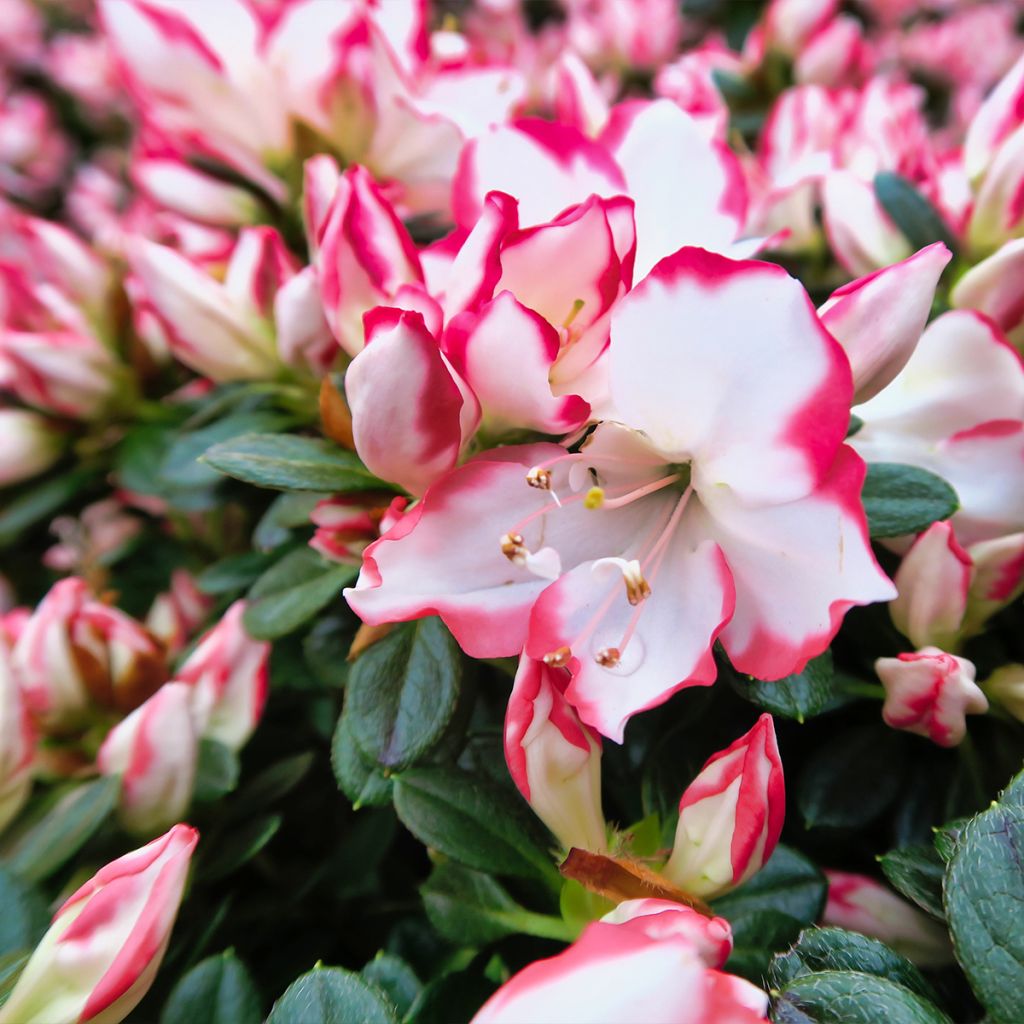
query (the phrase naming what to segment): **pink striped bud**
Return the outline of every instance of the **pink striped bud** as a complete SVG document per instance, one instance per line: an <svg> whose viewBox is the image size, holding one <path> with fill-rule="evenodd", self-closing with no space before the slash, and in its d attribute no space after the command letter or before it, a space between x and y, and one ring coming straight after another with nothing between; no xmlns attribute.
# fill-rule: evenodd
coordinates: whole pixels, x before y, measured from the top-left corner
<svg viewBox="0 0 1024 1024"><path fill-rule="evenodd" d="M6 641L0 637L0 832L4 829L20 810L28 796L32 782L32 767L35 748L35 734L10 667L10 653Z"/></svg>
<svg viewBox="0 0 1024 1024"><path fill-rule="evenodd" d="M206 633L178 671L175 678L193 687L193 709L200 737L217 741L236 751L246 743L259 722L267 696L270 644L252 639L241 624L246 602L238 600L229 608L220 622Z"/></svg>
<svg viewBox="0 0 1024 1024"><path fill-rule="evenodd" d="M174 654L182 650L186 645L194 632L205 619L211 607L211 600L199 590L191 573L183 569L177 569L172 572L170 589L155 598L146 618L146 626L155 637L162 642L167 652Z"/></svg>
<svg viewBox="0 0 1024 1024"><path fill-rule="evenodd" d="M189 825L178 824L160 838L107 864L64 903L22 972L6 1003L0 1009L0 1024L117 1024L129 1014L150 988L166 950L183 893L191 856L199 836Z"/></svg>
<svg viewBox="0 0 1024 1024"><path fill-rule="evenodd" d="M785 794L783 772L771 716L764 713L750 731L727 748L712 756L682 796L673 852L662 872L671 882L690 894L710 899L740 885L760 869L772 854L781 832L785 809Z"/></svg>
<svg viewBox="0 0 1024 1024"><path fill-rule="evenodd" d="M185 814L191 801L197 765L198 741L191 711L192 689L186 683L172 682L164 685L160 690L113 728L107 736L97 756L97 766L102 775L120 775L122 780L119 802L119 817L126 830L141 835L151 835L165 829Z"/></svg>
<svg viewBox="0 0 1024 1024"><path fill-rule="evenodd" d="M47 728L79 725L86 719L92 705L128 713L157 690L167 678L164 649L141 624L124 613L95 599L82 579L70 577L54 585L22 629L13 650L12 666L33 718Z"/></svg>
<svg viewBox="0 0 1024 1024"><path fill-rule="evenodd" d="M42 416L30 411L17 409L0 409L0 437L4 438L3 451L0 455L0 487L5 487L22 481L45 471L60 457L63 441L61 437Z"/></svg>
<svg viewBox="0 0 1024 1024"><path fill-rule="evenodd" d="M880 883L864 875L837 871L826 871L829 885L827 902L821 924L839 927L881 940L922 967L942 966L953 961L952 952L945 929Z"/></svg>
<svg viewBox="0 0 1024 1024"><path fill-rule="evenodd" d="M904 558L894 578L899 595L890 603L890 614L895 627L917 647L935 645L948 649L956 646L967 606L972 564L970 556L959 545L950 522L936 522L918 537Z"/></svg>
<svg viewBox="0 0 1024 1024"><path fill-rule="evenodd" d="M973 565L963 629L967 637L982 631L988 618L1020 596L1024 588L1024 531L972 544L969 552Z"/></svg>
<svg viewBox="0 0 1024 1024"><path fill-rule="evenodd" d="M600 769L601 746L599 737L582 722L563 694L571 676L565 669L554 668L523 654L510 697L505 723L504 741L505 757L513 780L534 811L565 848L577 848L599 853L606 851L606 827L602 809Z"/></svg>
<svg viewBox="0 0 1024 1024"><path fill-rule="evenodd" d="M360 565L362 551L370 543L388 531L403 515L408 499L396 496L386 507L364 497L342 495L319 501L309 516L316 529L309 545L329 560Z"/></svg>
<svg viewBox="0 0 1024 1024"><path fill-rule="evenodd" d="M915 653L902 653L894 658L876 659L875 669L886 691L882 714L887 725L927 737L939 746L950 747L958 745L966 734L965 714L984 713L988 708L988 700L975 682L975 666L968 660L946 653L935 647L925 647Z"/></svg>

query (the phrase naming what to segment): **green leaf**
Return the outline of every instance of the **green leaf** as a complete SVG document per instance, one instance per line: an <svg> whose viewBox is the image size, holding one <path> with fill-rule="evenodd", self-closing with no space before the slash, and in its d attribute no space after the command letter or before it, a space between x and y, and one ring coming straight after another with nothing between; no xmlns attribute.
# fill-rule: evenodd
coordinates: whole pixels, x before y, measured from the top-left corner
<svg viewBox="0 0 1024 1024"><path fill-rule="evenodd" d="M778 1024L878 1024L883 1021L887 1024L951 1024L948 1017L933 1004L901 985L887 979L856 971L826 971L797 977L774 996L771 1019Z"/></svg>
<svg viewBox="0 0 1024 1024"><path fill-rule="evenodd" d="M0 515L0 546L6 546L18 540L26 529L43 520L50 518L96 477L93 471L79 469L59 475L23 491L6 501Z"/></svg>
<svg viewBox="0 0 1024 1024"><path fill-rule="evenodd" d="M0 868L0 905L3 909L0 919L0 957L29 952L33 949L46 930L50 918L44 896L22 878L7 870Z"/></svg>
<svg viewBox="0 0 1024 1024"><path fill-rule="evenodd" d="M206 882L215 881L232 873L256 856L276 834L282 823L282 816L277 814L259 816L243 823L234 825L230 831L220 833L220 843L207 848L210 852L200 857L197 872Z"/></svg>
<svg viewBox="0 0 1024 1024"><path fill-rule="evenodd" d="M854 828L871 821L894 800L900 790L905 752L902 737L880 724L860 727L842 734L819 748L809 759L798 787L797 802L807 827L821 826Z"/></svg>
<svg viewBox="0 0 1024 1024"><path fill-rule="evenodd" d="M951 931L955 954L992 1024L1018 1024L1021 1018L1024 983L1024 929L1020 928L1024 904L1024 809L1015 803L996 804L971 820L959 837L944 877L944 897L946 916Z"/></svg>
<svg viewBox="0 0 1024 1024"><path fill-rule="evenodd" d="M355 662L348 676L345 709L352 735L365 755L391 771L399 771L416 763L441 739L457 707L462 677L462 658L458 645L439 618L427 618L398 627L363 653Z"/></svg>
<svg viewBox="0 0 1024 1024"><path fill-rule="evenodd" d="M332 767L339 787L352 803L355 809L365 806L381 806L392 803L393 779L384 775L380 767L367 759L361 752L352 735L348 716L343 713L339 719L333 736L331 752Z"/></svg>
<svg viewBox="0 0 1024 1024"><path fill-rule="evenodd" d="M275 762L254 777L241 788L231 802L227 810L231 817L244 818L262 810L281 799L294 789L308 773L313 763L314 755L310 750Z"/></svg>
<svg viewBox="0 0 1024 1024"><path fill-rule="evenodd" d="M196 579L197 586L203 593L214 596L229 594L249 587L278 560L276 556L269 553L250 551L238 555L230 556L212 564L202 571Z"/></svg>
<svg viewBox="0 0 1024 1024"><path fill-rule="evenodd" d="M389 1000L373 985L354 972L335 967L317 967L294 982L274 1005L266 1024L398 1024L398 1016Z"/></svg>
<svg viewBox="0 0 1024 1024"><path fill-rule="evenodd" d="M199 741L198 758L193 797L198 802L214 802L234 790L238 782L240 767L237 753L218 741L204 738Z"/></svg>
<svg viewBox="0 0 1024 1024"><path fill-rule="evenodd" d="M361 973L365 979L384 992L394 1005L399 1015L404 1017L423 988L413 969L402 958L381 950L374 959L364 966Z"/></svg>
<svg viewBox="0 0 1024 1024"><path fill-rule="evenodd" d="M328 563L310 549L301 547L288 553L273 565L258 579L249 592L249 603L243 615L243 623L249 634L258 639L276 639L294 631L327 605L354 579L358 571L355 567Z"/></svg>
<svg viewBox="0 0 1024 1024"><path fill-rule="evenodd" d="M394 796L395 809L401 821L419 840L471 868L490 873L527 877L543 877L559 887L561 880L548 852L534 839L535 825L516 798L486 779L452 766L413 769L396 778Z"/></svg>
<svg viewBox="0 0 1024 1024"><path fill-rule="evenodd" d="M185 974L170 993L160 1015L160 1024L259 1024L262 1019L259 995L245 966L230 950L204 960Z"/></svg>
<svg viewBox="0 0 1024 1024"><path fill-rule="evenodd" d="M803 926L801 922L787 915L774 910L758 910L737 918L732 924L734 947L724 969L730 973L737 974L760 986L775 953L787 948L794 942Z"/></svg>
<svg viewBox="0 0 1024 1024"><path fill-rule="evenodd" d="M792 949L775 957L771 964L768 977L772 987L780 989L799 977L830 971L854 971L888 979L899 984L927 1000L936 1001L936 996L932 987L912 963L878 940L838 928L809 928L801 933L797 942Z"/></svg>
<svg viewBox="0 0 1024 1024"><path fill-rule="evenodd" d="M271 434L249 433L212 446L200 459L221 473L257 486L283 490L308 490L334 493L367 490L392 489L370 473L355 454L340 448L327 440L288 434Z"/></svg>
<svg viewBox="0 0 1024 1024"><path fill-rule="evenodd" d="M107 819L115 807L121 784L119 776L101 778L63 790L60 796L45 808L39 818L35 818L4 843L3 860L8 868L30 882L39 882L49 877L78 852Z"/></svg>
<svg viewBox="0 0 1024 1024"><path fill-rule="evenodd" d="M518 927L513 918L519 907L500 884L487 874L469 869L450 861L436 866L420 890L429 921L440 934L458 944L484 945L517 931Z"/></svg>
<svg viewBox="0 0 1024 1024"><path fill-rule="evenodd" d="M932 916L941 921L945 919L942 901L942 887L945 865L937 850L932 846L923 845L902 848L888 852L879 858L882 869L887 878L896 889Z"/></svg>
<svg viewBox="0 0 1024 1024"><path fill-rule="evenodd" d="M291 530L301 527L311 527L310 515L318 503L328 495L321 492L299 491L290 491L277 495L257 524L252 535L252 546L262 550L270 550L287 542L291 537Z"/></svg>
<svg viewBox="0 0 1024 1024"><path fill-rule="evenodd" d="M776 681L765 681L743 676L733 670L727 673L728 681L741 696L770 713L802 722L826 710L835 696L833 663L831 651L827 649L824 654L811 660L802 671Z"/></svg>
<svg viewBox="0 0 1024 1024"><path fill-rule="evenodd" d="M942 478L918 467L894 463L869 463L862 493L862 498L871 538L894 537L921 532L934 522L947 519L959 509L959 499L953 488Z"/></svg>
<svg viewBox="0 0 1024 1024"><path fill-rule="evenodd" d="M715 912L733 921L753 912L763 910L778 911L807 925L817 920L823 910L827 894L827 882L823 874L812 862L791 848L779 845L763 868L738 889L719 898L713 904Z"/></svg>
<svg viewBox="0 0 1024 1024"><path fill-rule="evenodd" d="M914 251L938 241L944 242L955 254L957 247L954 235L942 217L930 201L908 180L895 172L881 171L874 177L874 191L880 205L906 238Z"/></svg>

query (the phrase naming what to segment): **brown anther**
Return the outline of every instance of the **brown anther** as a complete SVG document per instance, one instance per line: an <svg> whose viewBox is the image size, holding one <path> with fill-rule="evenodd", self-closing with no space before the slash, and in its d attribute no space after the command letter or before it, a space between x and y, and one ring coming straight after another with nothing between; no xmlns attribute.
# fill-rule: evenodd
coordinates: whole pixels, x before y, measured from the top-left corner
<svg viewBox="0 0 1024 1024"><path fill-rule="evenodd" d="M543 660L544 664L550 667L557 668L563 668L567 666L572 656L570 647L564 646L544 655Z"/></svg>
<svg viewBox="0 0 1024 1024"><path fill-rule="evenodd" d="M596 663L601 666L607 668L613 668L619 664L621 657L621 653L619 649L614 647L607 647L600 650L596 653L595 658Z"/></svg>
<svg viewBox="0 0 1024 1024"><path fill-rule="evenodd" d="M502 552L509 560L515 562L520 561L525 558L527 552L524 539L521 534L515 533L505 533L500 539L500 544Z"/></svg>
<svg viewBox="0 0 1024 1024"><path fill-rule="evenodd" d="M630 605L635 606L639 604L651 595L651 589L646 579L641 575L632 576L626 575L625 580L627 595L627 599Z"/></svg>
<svg viewBox="0 0 1024 1024"><path fill-rule="evenodd" d="M526 478L527 482L530 486L541 490L550 491L552 478L549 470L541 467L533 467L527 474Z"/></svg>

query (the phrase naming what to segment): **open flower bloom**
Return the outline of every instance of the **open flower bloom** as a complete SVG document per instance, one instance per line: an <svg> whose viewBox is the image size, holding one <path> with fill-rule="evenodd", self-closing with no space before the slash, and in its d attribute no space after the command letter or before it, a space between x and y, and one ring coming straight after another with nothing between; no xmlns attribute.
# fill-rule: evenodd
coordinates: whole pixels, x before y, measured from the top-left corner
<svg viewBox="0 0 1024 1024"><path fill-rule="evenodd" d="M951 747L961 743L966 733L965 714L979 714L988 710L988 702L983 692L975 683L975 666L968 660L946 653L935 647L925 647L915 653L903 653L894 658L879 658L874 665L886 692L882 715L888 725L927 737L940 746Z"/></svg>
<svg viewBox="0 0 1024 1024"><path fill-rule="evenodd" d="M938 967L952 962L952 951L946 930L938 923L894 893L886 886L864 875L832 870L825 872L829 883L828 898L821 924L844 928L881 940L922 967Z"/></svg>
<svg viewBox="0 0 1024 1024"><path fill-rule="evenodd" d="M142 835L152 835L166 828L185 814L191 800L197 765L198 741L191 711L192 689L184 683L166 683L160 690L113 728L107 736L97 756L97 766L102 775L120 775L122 780L119 802L119 817L126 830Z"/></svg>
<svg viewBox="0 0 1024 1024"><path fill-rule="evenodd" d="M183 893L192 854L199 836L189 825L178 824L160 838L109 863L81 887L58 910L50 927L27 963L7 1001L0 1008L0 1024L76 1024L118 1022L125 1018L149 990L164 956Z"/></svg>
<svg viewBox="0 0 1024 1024"><path fill-rule="evenodd" d="M793 673L827 646L848 607L896 595L871 554L859 495L864 465L843 443L852 388L846 358L818 321L803 289L780 268L685 248L662 263L614 308L608 373L617 422L602 422L577 454L550 444L490 451L441 479L399 525L365 551L363 572L347 600L364 620L373 623L440 614L468 654L485 657L515 654L524 644L530 656L573 673L566 695L586 724L619 741L629 715L660 703L682 686L711 684L716 674L710 645L719 636L737 669L769 680Z"/></svg>
<svg viewBox="0 0 1024 1024"><path fill-rule="evenodd" d="M773 852L781 832L785 810L784 778L771 716L764 713L750 731L727 748L713 755L683 794L679 806L679 817L672 854L661 873L685 892L710 899L742 884L760 869Z"/></svg>
<svg viewBox="0 0 1024 1024"><path fill-rule="evenodd" d="M322 315L317 294L309 289L313 271L299 269L279 234L269 226L243 229L231 255L224 279L221 283L185 255L165 245L143 239L134 239L130 247L132 274L129 290L134 301L137 329L154 349L165 345L175 357L198 372L218 382L276 377L284 362L324 370L336 350ZM301 340L294 337L296 330L303 332Z"/></svg>
<svg viewBox="0 0 1024 1024"><path fill-rule="evenodd" d="M192 652L176 672L175 679L192 687L192 709L200 737L215 740L237 752L246 743L258 724L267 698L270 643L251 638L242 624L245 601L236 601L225 613L219 623L204 634Z"/></svg>
<svg viewBox="0 0 1024 1024"><path fill-rule="evenodd" d="M882 391L853 410L864 424L851 438L851 444L866 461L911 464L936 473L955 487L961 507L951 520L960 543L965 547L1024 529L1024 489L1019 485L1024 464L1024 363L995 325L984 314L954 309L930 323L903 369Z"/></svg>
<svg viewBox="0 0 1024 1024"><path fill-rule="evenodd" d="M533 963L516 974L497 991L473 1018L472 1024L614 1024L631 1019L651 1024L752 1024L766 1019L768 1000L764 992L740 978L707 967L705 943L694 937L679 912L667 909L653 915L623 916L620 924L604 920L591 923L573 945L556 956ZM659 904L664 901L633 901Z"/></svg>
<svg viewBox="0 0 1024 1024"><path fill-rule="evenodd" d="M574 847L597 853L606 850L606 826L601 804L600 739L582 723L563 694L570 677L566 669L554 668L523 655L510 697L505 723L504 742L505 757L512 779L533 810L566 849Z"/></svg>
<svg viewBox="0 0 1024 1024"><path fill-rule="evenodd" d="M168 677L164 649L142 625L124 613L95 599L82 579L68 577L54 585L21 630L12 652L12 667L33 718L47 728L80 724L92 704L126 713L139 705L160 687Z"/></svg>

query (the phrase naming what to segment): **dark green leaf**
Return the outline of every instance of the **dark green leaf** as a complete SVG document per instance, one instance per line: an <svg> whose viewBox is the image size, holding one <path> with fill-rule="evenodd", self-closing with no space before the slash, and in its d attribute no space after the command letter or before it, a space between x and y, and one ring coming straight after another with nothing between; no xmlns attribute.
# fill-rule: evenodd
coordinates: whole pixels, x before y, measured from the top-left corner
<svg viewBox="0 0 1024 1024"><path fill-rule="evenodd" d="M769 910L787 915L806 925L818 919L824 907L827 893L827 883L825 877L811 861L788 847L779 845L765 866L741 887L713 902L715 911L731 921L756 911Z"/></svg>
<svg viewBox="0 0 1024 1024"><path fill-rule="evenodd" d="M282 824L282 815L275 814L261 816L233 826L230 831L221 833L219 844L209 848L211 852L200 857L197 873L206 881L215 881L232 873L258 854L274 836Z"/></svg>
<svg viewBox="0 0 1024 1024"><path fill-rule="evenodd" d="M1024 984L1024 929L1020 926L1024 909L1024 808L1015 803L997 804L974 818L962 831L946 871L944 886L945 908L956 956L993 1024L1017 1024L1021 1019Z"/></svg>
<svg viewBox="0 0 1024 1024"><path fill-rule="evenodd" d="M39 818L31 821L4 845L3 860L8 868L30 882L37 882L47 878L78 852L107 819L115 807L121 784L119 777L103 777L87 783L74 785L49 806Z"/></svg>
<svg viewBox="0 0 1024 1024"><path fill-rule="evenodd" d="M354 972L332 967L317 967L294 982L273 1006L266 1024L398 1024L398 1017L390 1001L373 985Z"/></svg>
<svg viewBox="0 0 1024 1024"><path fill-rule="evenodd" d="M280 494L272 502L257 524L252 536L253 546L262 550L270 550L287 542L290 538L292 529L311 526L310 516L317 503L328 495L321 492L292 491Z"/></svg>
<svg viewBox="0 0 1024 1024"><path fill-rule="evenodd" d="M412 968L403 960L393 954L382 951L364 967L361 973L365 979L382 990L395 1006L399 1015L404 1017L423 987Z"/></svg>
<svg viewBox="0 0 1024 1024"><path fill-rule="evenodd" d="M947 519L959 509L959 500L953 488L942 478L918 467L894 463L869 463L862 493L862 497L871 537L876 538L894 537L921 532L934 522Z"/></svg>
<svg viewBox="0 0 1024 1024"><path fill-rule="evenodd" d="M369 472L355 454L340 448L327 440L288 434L266 434L252 433L212 446L201 460L224 474L258 486L284 490L308 490L334 493L352 491L390 489Z"/></svg>
<svg viewBox="0 0 1024 1024"><path fill-rule="evenodd" d="M256 812L261 811L281 799L294 789L308 773L314 760L314 753L306 752L274 762L244 785L230 803L229 811L232 817L246 817Z"/></svg>
<svg viewBox="0 0 1024 1024"><path fill-rule="evenodd" d="M462 970L433 978L423 989L406 1018L408 1024L447 1024L470 1020L492 994L496 986L477 970Z"/></svg>
<svg viewBox="0 0 1024 1024"><path fill-rule="evenodd" d="M892 850L879 858L882 869L890 883L901 893L938 920L945 920L942 902L942 887L945 865L937 850L932 846L921 845Z"/></svg>
<svg viewBox="0 0 1024 1024"><path fill-rule="evenodd" d="M743 676L733 670L727 676L734 689L746 699L770 713L802 722L820 713L828 707L834 696L834 673L831 651L827 650L824 654L810 661L801 672L776 681L765 681Z"/></svg>
<svg viewBox="0 0 1024 1024"><path fill-rule="evenodd" d="M936 850L943 862L947 863L951 860L958 841L971 819L965 817L949 822L934 832L934 845Z"/></svg>
<svg viewBox="0 0 1024 1024"><path fill-rule="evenodd" d="M453 862L445 862L435 868L420 890L430 922L440 934L458 944L484 945L519 930L512 916L519 908L500 884L489 875L463 867Z"/></svg>
<svg viewBox="0 0 1024 1024"><path fill-rule="evenodd" d="M291 551L272 566L256 581L249 593L250 602L243 615L243 623L247 631L257 639L276 639L294 631L327 605L356 577L357 569L351 566L328 563L310 549L303 547Z"/></svg>
<svg viewBox="0 0 1024 1024"><path fill-rule="evenodd" d="M222 559L203 570L196 579L197 587L206 594L217 596L232 593L249 587L276 562L276 556L261 552L251 551Z"/></svg>
<svg viewBox="0 0 1024 1024"><path fill-rule="evenodd" d="M0 514L0 546L6 546L18 540L26 529L43 520L50 518L95 478L96 473L80 469L64 473L23 491L6 502Z"/></svg>
<svg viewBox="0 0 1024 1024"><path fill-rule="evenodd" d="M347 657L358 628L358 622L352 615L332 614L319 617L303 640L303 653L306 663L314 676L321 684L332 687L344 686L352 669Z"/></svg>
<svg viewBox="0 0 1024 1024"><path fill-rule="evenodd" d="M888 979L901 985L925 999L936 1001L935 992L918 969L909 961L878 940L838 928L810 928L802 933L793 949L774 958L769 973L771 987L780 989L799 977L829 971L854 971Z"/></svg>
<svg viewBox="0 0 1024 1024"><path fill-rule="evenodd" d="M880 724L861 727L842 734L817 750L808 761L798 789L797 802L807 826L858 827L872 820L898 795L901 786L904 749L901 736Z"/></svg>
<svg viewBox="0 0 1024 1024"><path fill-rule="evenodd" d="M887 1024L951 1024L948 1018L933 1004L901 985L881 977L854 971L826 971L797 977L777 994L773 1002L772 1019L777 1024L876 1024L883 1021Z"/></svg>
<svg viewBox="0 0 1024 1024"><path fill-rule="evenodd" d="M883 171L876 174L874 181L874 191L880 205L907 239L914 251L941 240L955 253L957 247L954 235L932 203L908 180L895 172Z"/></svg>
<svg viewBox="0 0 1024 1024"><path fill-rule="evenodd" d="M50 918L44 896L20 877L5 869L0 869L0 906L4 910L0 917L0 956L30 952L46 930Z"/></svg>
<svg viewBox="0 0 1024 1024"><path fill-rule="evenodd" d="M262 1019L259 996L244 965L229 951L204 960L181 978L168 997L160 1017L160 1024L258 1024Z"/></svg>
<svg viewBox="0 0 1024 1024"><path fill-rule="evenodd" d="M462 661L460 649L442 622L435 617L399 626L363 653L352 666L347 683L345 709L352 735L366 756L392 771L399 771L417 762L440 740L457 707L462 675Z"/></svg>
<svg viewBox="0 0 1024 1024"><path fill-rule="evenodd" d="M212 802L218 800L236 788L238 781L240 768L237 754L222 743L204 738L199 742L198 759L193 798L200 802Z"/></svg>
<svg viewBox="0 0 1024 1024"><path fill-rule="evenodd" d="M530 877L540 876L560 885L560 880L549 853L535 838L535 826L516 799L489 781L455 767L416 768L396 778L394 797L395 808L401 821L422 842L472 868L491 873Z"/></svg>
<svg viewBox="0 0 1024 1024"><path fill-rule="evenodd" d="M333 770L339 786L352 803L355 809L365 806L381 806L391 803L394 780L384 775L379 765L374 764L362 754L351 733L348 717L343 713L338 721L332 742L331 758Z"/></svg>
<svg viewBox="0 0 1024 1024"><path fill-rule="evenodd" d="M732 923L734 947L725 968L729 973L737 974L760 986L767 973L774 954L789 947L796 939L802 927L801 922L785 914L772 910L758 910L734 919Z"/></svg>

